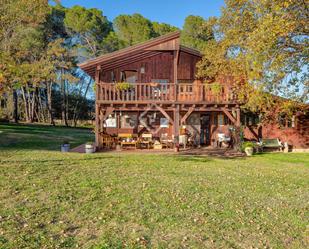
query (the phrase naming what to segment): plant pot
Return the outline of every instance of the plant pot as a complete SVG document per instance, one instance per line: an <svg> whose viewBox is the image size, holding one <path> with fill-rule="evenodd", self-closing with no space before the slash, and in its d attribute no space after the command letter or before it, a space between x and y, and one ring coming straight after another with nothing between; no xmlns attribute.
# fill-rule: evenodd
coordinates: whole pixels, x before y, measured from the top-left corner
<svg viewBox="0 0 309 249"><path fill-rule="evenodd" d="M246 147L245 150L246 155L248 156L252 156L253 154L253 148L251 147Z"/></svg>
<svg viewBox="0 0 309 249"><path fill-rule="evenodd" d="M174 152L179 152L179 145L176 145L174 148Z"/></svg>
<svg viewBox="0 0 309 249"><path fill-rule="evenodd" d="M283 148L284 153L288 153L289 151L289 146L287 142L285 142L284 145L284 150Z"/></svg>
<svg viewBox="0 0 309 249"><path fill-rule="evenodd" d="M159 84L155 82L151 82L150 85L150 86L155 87L159 86L157 85Z"/></svg>
<svg viewBox="0 0 309 249"><path fill-rule="evenodd" d="M95 148L93 144L86 144L85 147L85 153L87 154L91 154L95 152Z"/></svg>
<svg viewBox="0 0 309 249"><path fill-rule="evenodd" d="M69 152L70 150L70 144L62 144L61 147L61 152Z"/></svg>

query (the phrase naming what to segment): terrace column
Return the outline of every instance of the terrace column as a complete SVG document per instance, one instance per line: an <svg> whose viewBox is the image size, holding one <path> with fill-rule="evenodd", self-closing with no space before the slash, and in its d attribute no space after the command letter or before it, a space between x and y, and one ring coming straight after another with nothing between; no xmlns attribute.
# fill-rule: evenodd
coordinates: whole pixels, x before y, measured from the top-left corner
<svg viewBox="0 0 309 249"><path fill-rule="evenodd" d="M95 145L97 149L100 147L99 135L100 129L100 107L98 102L99 100L99 89L100 73L101 67L97 65L95 75L96 93L95 113Z"/></svg>
<svg viewBox="0 0 309 249"><path fill-rule="evenodd" d="M173 74L174 88L175 86L174 91L174 100L177 101L178 97L178 88L177 84L178 78L178 64L180 52L180 50L179 49L174 51L173 68Z"/></svg>
<svg viewBox="0 0 309 249"><path fill-rule="evenodd" d="M241 126L241 117L240 119L241 112L239 107L237 107L236 112L236 126L239 127Z"/></svg>
<svg viewBox="0 0 309 249"><path fill-rule="evenodd" d="M179 122L180 124L180 108L178 104L177 104L175 108L174 109L174 121L173 125L174 135L174 145L177 146L179 145L179 141L180 127Z"/></svg>
<svg viewBox="0 0 309 249"><path fill-rule="evenodd" d="M173 76L175 89L175 96L174 101L177 102L178 96L178 64L180 52L179 44L177 44L177 48L174 52L173 69ZM174 142L175 148L179 146L179 136L180 130L179 132L180 126L180 109L179 104L176 104L174 110L174 121L173 126L174 132Z"/></svg>

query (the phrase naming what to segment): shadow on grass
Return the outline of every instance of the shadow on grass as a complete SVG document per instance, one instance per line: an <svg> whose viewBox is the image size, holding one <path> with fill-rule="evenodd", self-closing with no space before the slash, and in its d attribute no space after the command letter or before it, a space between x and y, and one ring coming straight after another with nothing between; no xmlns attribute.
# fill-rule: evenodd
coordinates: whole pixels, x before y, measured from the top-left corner
<svg viewBox="0 0 309 249"><path fill-rule="evenodd" d="M226 155L208 154L204 154L206 155L180 155L178 160L181 161L199 162L210 162L214 160L214 159L231 160L246 160L246 157L242 156L238 156L232 155L230 156Z"/></svg>
<svg viewBox="0 0 309 249"><path fill-rule="evenodd" d="M209 156L200 156L184 155L178 155L180 156L175 156L175 160L181 162L191 162L204 163L213 161L213 159Z"/></svg>
<svg viewBox="0 0 309 249"><path fill-rule="evenodd" d="M105 160L111 160L116 158L111 156L98 157L99 156L95 157L77 158L76 159L70 158L52 159L39 159L23 160L25 159L19 160L14 160L12 157L4 161L9 162L22 162L27 164L28 163L32 163L39 167L42 165L40 164L49 163L53 163L69 161L71 165L72 162L90 161ZM58 166L56 163L54 166Z"/></svg>
<svg viewBox="0 0 309 249"><path fill-rule="evenodd" d="M60 151L60 147L64 140L70 141L71 147L74 147L89 141L94 141L94 135L92 134L90 129L83 129L77 128L42 125L14 124L0 124L0 149L9 150L7 151L18 150L41 150Z"/></svg>

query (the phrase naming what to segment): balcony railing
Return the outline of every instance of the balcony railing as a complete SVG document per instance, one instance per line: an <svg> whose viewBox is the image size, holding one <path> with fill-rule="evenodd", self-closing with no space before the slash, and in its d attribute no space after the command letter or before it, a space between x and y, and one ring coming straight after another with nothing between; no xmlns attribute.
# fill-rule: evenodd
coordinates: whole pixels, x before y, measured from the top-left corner
<svg viewBox="0 0 309 249"><path fill-rule="evenodd" d="M134 83L129 89L123 90L119 90L115 84L111 83L98 83L98 101L111 103L112 102L127 103L148 102L159 103L172 102L195 103L199 102L212 103L229 103L237 101L235 95L230 87L223 87L220 89L215 89L210 85L202 84L180 83L176 84L172 83L165 84L147 83Z"/></svg>

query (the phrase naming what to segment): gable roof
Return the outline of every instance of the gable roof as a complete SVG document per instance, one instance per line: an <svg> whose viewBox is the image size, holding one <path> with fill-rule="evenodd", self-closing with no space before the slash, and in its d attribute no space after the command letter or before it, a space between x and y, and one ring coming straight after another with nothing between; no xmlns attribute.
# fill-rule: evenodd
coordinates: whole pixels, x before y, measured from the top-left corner
<svg viewBox="0 0 309 249"><path fill-rule="evenodd" d="M94 78L96 68L99 64L103 70L111 69L115 67L132 63L136 61L154 56L161 53L165 51L172 51L179 50L197 56L202 57L202 54L197 50L180 45L180 32L176 31L138 44L110 53L102 55L93 59L91 59L79 64L78 66L92 77Z"/></svg>

